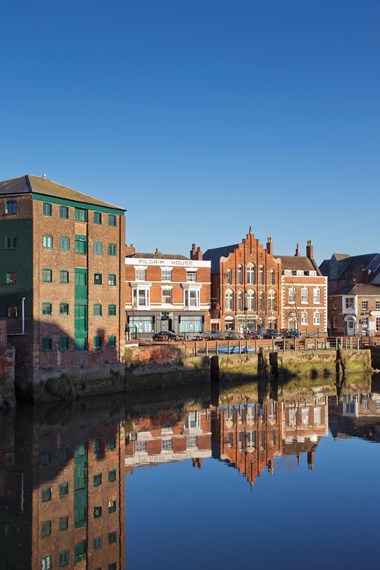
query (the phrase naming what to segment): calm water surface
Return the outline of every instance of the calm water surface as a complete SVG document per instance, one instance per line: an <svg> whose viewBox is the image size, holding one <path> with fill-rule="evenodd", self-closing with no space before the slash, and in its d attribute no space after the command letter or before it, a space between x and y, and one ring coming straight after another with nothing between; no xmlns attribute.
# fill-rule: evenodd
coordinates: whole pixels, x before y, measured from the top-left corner
<svg viewBox="0 0 380 570"><path fill-rule="evenodd" d="M380 568L378 544L378 515L380 507L380 395L370 380L364 379L337 392L334 386L262 386L255 384L202 391L198 388L184 392L167 392L130 398L89 399L85 401L44 407L20 407L15 414L4 414L0 420L0 570L26 568L46 570L60 568L104 570L186 569L199 568Z"/></svg>

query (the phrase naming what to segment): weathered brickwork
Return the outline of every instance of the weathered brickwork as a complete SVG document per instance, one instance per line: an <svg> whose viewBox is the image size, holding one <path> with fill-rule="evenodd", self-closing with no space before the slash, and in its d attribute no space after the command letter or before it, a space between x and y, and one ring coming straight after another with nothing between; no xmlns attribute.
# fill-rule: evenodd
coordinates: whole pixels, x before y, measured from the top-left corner
<svg viewBox="0 0 380 570"><path fill-rule="evenodd" d="M23 391L32 392L31 387L47 376L45 371L61 369L64 373L75 368L120 361L124 354L125 322L124 252L125 242L125 222L123 210L38 177L27 176L0 183L0 238L5 240L7 250L0 280L3 291L0 316L8 318L9 340L17 349L16 369L19 386Z"/></svg>

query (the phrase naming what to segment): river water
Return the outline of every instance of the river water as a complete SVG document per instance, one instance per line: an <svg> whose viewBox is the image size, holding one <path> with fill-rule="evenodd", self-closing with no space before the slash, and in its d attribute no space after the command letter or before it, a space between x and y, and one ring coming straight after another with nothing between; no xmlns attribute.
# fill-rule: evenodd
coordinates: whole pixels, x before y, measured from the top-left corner
<svg viewBox="0 0 380 570"><path fill-rule="evenodd" d="M362 378L341 386L298 381L283 385L267 383L219 386L85 400L39 407L21 406L15 412L0 416L0 570L72 568L98 570L123 570L217 568L290 568L380 568L378 518L380 506L380 393L377 380Z"/></svg>

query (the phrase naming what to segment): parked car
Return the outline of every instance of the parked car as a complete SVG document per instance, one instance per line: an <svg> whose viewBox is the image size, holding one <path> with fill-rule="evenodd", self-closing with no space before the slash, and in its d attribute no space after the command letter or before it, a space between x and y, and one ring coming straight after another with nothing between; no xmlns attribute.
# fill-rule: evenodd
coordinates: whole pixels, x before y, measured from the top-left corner
<svg viewBox="0 0 380 570"><path fill-rule="evenodd" d="M283 332L283 336L286 338L303 338L304 336L304 334L296 330L286 330Z"/></svg>
<svg viewBox="0 0 380 570"><path fill-rule="evenodd" d="M154 334L153 336L153 340L156 341L173 341L184 340L184 337L175 333L171 331L158 331L160 332Z"/></svg>
<svg viewBox="0 0 380 570"><path fill-rule="evenodd" d="M263 335L263 338L266 339L282 338L283 334L275 329L266 329Z"/></svg>
<svg viewBox="0 0 380 570"><path fill-rule="evenodd" d="M228 340L240 340L245 338L243 333L238 331L231 330L229 331L225 331L224 338Z"/></svg>
<svg viewBox="0 0 380 570"><path fill-rule="evenodd" d="M262 335L257 332L253 331L246 331L244 334L244 338L247 339L253 339L253 340L257 339L261 339L262 337Z"/></svg>

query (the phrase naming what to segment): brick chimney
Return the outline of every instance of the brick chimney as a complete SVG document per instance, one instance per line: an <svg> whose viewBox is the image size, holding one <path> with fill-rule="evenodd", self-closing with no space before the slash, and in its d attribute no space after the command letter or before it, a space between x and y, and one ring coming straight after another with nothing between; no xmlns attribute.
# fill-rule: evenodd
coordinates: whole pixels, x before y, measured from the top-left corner
<svg viewBox="0 0 380 570"><path fill-rule="evenodd" d="M266 246L267 253L272 255L273 253L273 247L272 238L268 236Z"/></svg>
<svg viewBox="0 0 380 570"><path fill-rule="evenodd" d="M313 241L309 240L307 241L306 252L306 256L311 259L313 259L314 258L314 254L312 242Z"/></svg>
<svg viewBox="0 0 380 570"><path fill-rule="evenodd" d="M203 259L203 255L200 246L196 247L196 244L193 243L192 245L192 249L190 251L190 259L195 260L201 260Z"/></svg>
<svg viewBox="0 0 380 570"><path fill-rule="evenodd" d="M125 248L125 256L127 257L132 255L136 253L136 250L132 243L129 247L126 243Z"/></svg>
<svg viewBox="0 0 380 570"><path fill-rule="evenodd" d="M300 256L299 243L297 243L295 253L294 255L296 256Z"/></svg>

